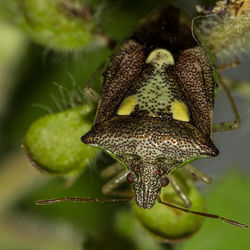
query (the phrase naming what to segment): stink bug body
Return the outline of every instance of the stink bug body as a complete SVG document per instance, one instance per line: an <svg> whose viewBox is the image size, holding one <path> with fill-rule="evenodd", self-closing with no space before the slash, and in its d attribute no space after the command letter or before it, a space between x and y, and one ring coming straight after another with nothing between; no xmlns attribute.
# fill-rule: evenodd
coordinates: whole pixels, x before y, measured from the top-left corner
<svg viewBox="0 0 250 250"><path fill-rule="evenodd" d="M115 194L114 189L127 180L133 187L135 200L139 208L151 209L156 201L169 207L193 214L219 219L231 224L246 228L246 225L216 215L188 210L191 205L188 197L182 189L172 171L181 166L187 172L208 182L210 178L187 163L196 159L217 156L219 152L212 140L212 132L236 128L240 121L235 107L228 92L227 93L237 121L233 122L212 125L212 119L215 91L217 87L216 75L204 48L198 45L191 31L191 23L180 10L173 6L169 6L159 11L154 13L139 26L122 44L118 50L113 56L105 73L95 120L92 129L80 138L86 144L103 149L119 162L106 171L104 175L110 177L115 173L120 173L103 187L104 194ZM161 200L160 195L161 188L167 186L169 182L180 196L187 209L176 206ZM38 201L37 204L49 204L63 201L96 202L128 200L126 199L100 199L67 197L56 199ZM126 169L120 169L123 164Z"/></svg>
<svg viewBox="0 0 250 250"><path fill-rule="evenodd" d="M132 183L135 193L135 200L139 207L146 208L151 208L159 195L162 186L167 184L165 175L177 167L197 158L206 157L214 157L219 153L212 140L212 116L215 84L212 74L212 70L204 49L198 46L191 33L190 26L178 8L168 7L144 22L135 31L122 45L112 59L106 72L94 125L92 129L82 137L82 141L87 144L103 148L128 168L128 181Z"/></svg>

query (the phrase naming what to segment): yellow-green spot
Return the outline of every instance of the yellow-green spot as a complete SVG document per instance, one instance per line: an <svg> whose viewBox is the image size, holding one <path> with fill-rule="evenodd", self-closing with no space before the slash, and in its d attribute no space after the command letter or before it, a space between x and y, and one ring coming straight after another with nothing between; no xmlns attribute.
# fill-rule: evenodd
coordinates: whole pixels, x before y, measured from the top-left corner
<svg viewBox="0 0 250 250"><path fill-rule="evenodd" d="M132 112L134 108L137 103L137 96L135 95L131 95L133 96L130 96L124 99L119 108L117 112L118 115L128 115Z"/></svg>
<svg viewBox="0 0 250 250"><path fill-rule="evenodd" d="M190 120L187 107L186 104L180 101L176 100L175 99L173 103L172 101L172 107L171 105L172 110L173 118L177 120L188 122Z"/></svg>
<svg viewBox="0 0 250 250"><path fill-rule="evenodd" d="M161 69L162 65L165 64L174 65L174 59L171 53L168 51L164 49L157 49L153 51L152 51L148 57L146 61L146 63L150 63L155 64L156 67L160 69Z"/></svg>

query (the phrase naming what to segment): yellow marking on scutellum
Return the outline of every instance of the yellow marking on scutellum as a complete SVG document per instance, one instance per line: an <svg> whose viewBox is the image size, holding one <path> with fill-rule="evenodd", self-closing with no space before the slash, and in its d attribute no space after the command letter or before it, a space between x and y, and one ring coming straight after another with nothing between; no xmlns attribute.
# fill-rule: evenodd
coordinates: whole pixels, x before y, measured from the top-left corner
<svg viewBox="0 0 250 250"><path fill-rule="evenodd" d="M128 115L133 111L135 106L137 103L137 96L135 95L131 95L133 96L129 96L123 100L117 112L118 115Z"/></svg>
<svg viewBox="0 0 250 250"><path fill-rule="evenodd" d="M171 53L168 51L164 49L157 49L153 51L152 51L148 57L146 61L146 63L151 63L156 65L156 67L160 69L161 68L163 64L174 65L174 59Z"/></svg>
<svg viewBox="0 0 250 250"><path fill-rule="evenodd" d="M171 109L173 116L174 119L187 122L191 120L190 119L187 107L185 103L177 100L176 99L172 102Z"/></svg>

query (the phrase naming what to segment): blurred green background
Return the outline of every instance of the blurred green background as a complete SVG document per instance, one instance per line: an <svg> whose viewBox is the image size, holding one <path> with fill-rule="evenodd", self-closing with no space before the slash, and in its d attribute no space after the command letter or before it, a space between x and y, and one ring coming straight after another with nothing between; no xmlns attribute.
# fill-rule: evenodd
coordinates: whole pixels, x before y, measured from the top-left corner
<svg viewBox="0 0 250 250"><path fill-rule="evenodd" d="M86 33L77 35L84 37L82 44L83 48L76 50L61 47L60 39L53 43L50 36L45 40L39 40L39 35L33 35L32 25L27 28L22 22L23 0L0 0L0 7L0 250L18 249L54 249L132 249L139 250L146 249L215 250L233 249L248 250L250 245L250 232L212 219L207 219L199 232L186 241L172 245L158 242L137 222L130 208L130 204L59 204L51 206L36 206L35 201L41 199L70 196L102 197L101 188L105 182L100 176L99 171L113 161L102 152L93 159L79 176L57 177L44 175L32 167L21 148L23 138L30 125L41 116L63 109L72 95L77 95L94 70L111 55L111 50L105 46L105 38L101 37L103 32L116 41L124 39L144 15L164 1L133 1L129 0L85 1L95 12L95 23L102 26L102 31L95 30L96 37L91 37L92 26L86 28ZM198 184L206 199L208 212L215 213L237 220L250 225L250 168L249 164L250 158L249 150L250 142L250 84L249 57L242 55L241 64L236 68L225 70L222 75L237 82L246 83L240 87L236 87L232 91L242 119L242 125L239 130L214 135L214 140L221 154L214 159L196 161L194 165L212 177L214 182L208 186ZM215 122L234 119L224 94L220 93L215 106ZM192 13L198 1L178 1L182 7ZM66 30L59 31L63 38L69 36L70 31L75 31L70 25ZM95 87L100 86L100 77L97 77ZM42 19L44 13L38 13ZM42 45L49 41L48 46Z"/></svg>

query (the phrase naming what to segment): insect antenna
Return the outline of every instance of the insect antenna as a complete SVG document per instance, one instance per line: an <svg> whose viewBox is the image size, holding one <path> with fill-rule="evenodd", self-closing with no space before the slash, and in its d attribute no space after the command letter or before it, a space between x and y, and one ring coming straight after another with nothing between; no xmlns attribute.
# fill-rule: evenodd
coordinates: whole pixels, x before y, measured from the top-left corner
<svg viewBox="0 0 250 250"><path fill-rule="evenodd" d="M235 221L218 215L206 213L194 211L180 207L174 205L169 203L164 202L159 198L158 197L158 202L165 205L182 211L186 213L189 213L202 216L205 217L213 218L215 219L219 219L225 222L233 225L236 226L244 228L248 228L248 226L242 223L238 222Z"/></svg>
<svg viewBox="0 0 250 250"><path fill-rule="evenodd" d="M128 198L98 198L78 197L65 197L63 198L59 198L43 200L36 201L36 205L49 205L65 201L70 202L78 202L82 203L91 202L101 203L108 202L126 202L132 199ZM233 225L236 226L244 228L248 228L248 226L244 224L218 215L200 212L194 211L180 207L174 205L169 203L164 202L159 198L158 197L158 202L169 207L176 208L174 209L180 210L186 213L189 213L201 216L206 217L217 219L219 219L225 222Z"/></svg>
<svg viewBox="0 0 250 250"><path fill-rule="evenodd" d="M64 202L62 201L73 202L78 202L82 203L91 202L101 203L108 202L126 202L132 199L128 198L97 198L79 197L65 197L63 198L58 198L43 200L36 201L36 205L50 205L55 203Z"/></svg>
<svg viewBox="0 0 250 250"><path fill-rule="evenodd" d="M200 15L193 18L191 22L191 33L194 39L197 43L200 47L201 45L199 41L198 41L195 35L194 28L194 24L196 20L202 18L207 17L216 16L216 14L208 14L206 15Z"/></svg>

